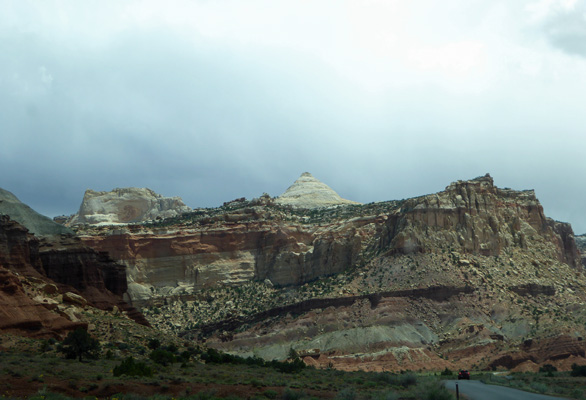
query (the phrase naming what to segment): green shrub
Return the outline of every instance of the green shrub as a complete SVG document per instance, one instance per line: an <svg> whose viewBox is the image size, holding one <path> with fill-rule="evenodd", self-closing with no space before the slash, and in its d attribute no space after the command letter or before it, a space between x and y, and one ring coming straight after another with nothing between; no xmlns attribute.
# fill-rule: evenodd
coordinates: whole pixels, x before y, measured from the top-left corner
<svg viewBox="0 0 586 400"><path fill-rule="evenodd" d="M578 366L577 364L573 364L571 367L572 369L571 373L570 373L572 377L586 376L586 365Z"/></svg>
<svg viewBox="0 0 586 400"><path fill-rule="evenodd" d="M263 394L266 397L271 400L276 398L278 394L279 393L274 390L269 389L269 390L264 391Z"/></svg>
<svg viewBox="0 0 586 400"><path fill-rule="evenodd" d="M356 391L352 388L346 388L337 393L337 394L335 398L337 400L356 400L357 396Z"/></svg>
<svg viewBox="0 0 586 400"><path fill-rule="evenodd" d="M116 377L123 375L134 376L139 376L150 377L154 374L152 368L147 365L143 362L136 362L133 357L128 357L118 366L114 367L113 371L113 375Z"/></svg>
<svg viewBox="0 0 586 400"><path fill-rule="evenodd" d="M81 363L82 357L93 358L93 359L98 358L100 347L98 340L91 337L87 331L82 328L78 328L74 331L70 332L58 348L59 351L65 354L67 358L73 359L78 358Z"/></svg>
<svg viewBox="0 0 586 400"><path fill-rule="evenodd" d="M452 376L453 374L453 372L447 367L441 372L441 376Z"/></svg>
<svg viewBox="0 0 586 400"><path fill-rule="evenodd" d="M441 382L432 382L418 389L417 399L424 400L453 400L454 396L445 388Z"/></svg>
<svg viewBox="0 0 586 400"><path fill-rule="evenodd" d="M150 355L150 359L154 361L155 363L160 364L165 366L172 363L176 362L176 358L174 354L166 350L161 349L157 349L152 351Z"/></svg>
<svg viewBox="0 0 586 400"><path fill-rule="evenodd" d="M550 364L546 364L539 368L539 372L545 373L556 372L557 372L557 368L554 366Z"/></svg>
<svg viewBox="0 0 586 400"><path fill-rule="evenodd" d="M410 386L413 386L417 384L417 376L412 373L401 374L399 381L399 384L404 387L406 388Z"/></svg>
<svg viewBox="0 0 586 400"><path fill-rule="evenodd" d="M158 349L161 345L160 340L155 338L153 338L149 340L148 345L147 345L149 349L154 350Z"/></svg>
<svg viewBox="0 0 586 400"><path fill-rule="evenodd" d="M300 400L308 397L306 393L302 391L295 391L289 388L287 388L283 393L282 399L285 400Z"/></svg>
<svg viewBox="0 0 586 400"><path fill-rule="evenodd" d="M542 394L547 392L548 388L548 386L542 383L538 382L533 382L530 384L530 388L535 391Z"/></svg>

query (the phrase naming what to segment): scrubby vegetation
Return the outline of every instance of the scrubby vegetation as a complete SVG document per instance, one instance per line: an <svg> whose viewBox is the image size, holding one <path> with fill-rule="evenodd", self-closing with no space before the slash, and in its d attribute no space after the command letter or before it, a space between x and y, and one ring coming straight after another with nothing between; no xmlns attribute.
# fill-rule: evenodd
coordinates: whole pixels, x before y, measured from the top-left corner
<svg viewBox="0 0 586 400"><path fill-rule="evenodd" d="M416 375L412 373L393 374L389 373L348 372L329 369L320 370L308 367L298 358L286 362L268 361L257 358L246 358L228 355L211 349L201 350L197 348L177 348L173 353L169 345L161 344L149 354L158 350L166 351L176 357L176 362L165 365L157 363L149 357L148 351L143 355L133 352L134 346L123 346L124 351L116 350L111 356L82 362L65 358L53 349L40 353L19 350L0 352L0 396L7 398L63 399L74 397L137 399L153 398L162 399L186 399L209 400L221 398L238 399L303 399L334 398L346 400L387 399L415 399L426 393L444 392L439 383L439 377ZM30 340L38 346L43 343Z"/></svg>

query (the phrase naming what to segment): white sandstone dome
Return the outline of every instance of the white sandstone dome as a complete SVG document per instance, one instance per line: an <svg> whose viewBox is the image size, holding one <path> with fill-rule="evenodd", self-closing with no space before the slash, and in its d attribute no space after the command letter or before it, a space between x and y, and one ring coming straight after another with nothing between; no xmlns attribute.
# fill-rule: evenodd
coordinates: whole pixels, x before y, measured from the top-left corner
<svg viewBox="0 0 586 400"><path fill-rule="evenodd" d="M135 223L160 218L174 217L192 210L185 205L180 197L164 197L147 188L118 188L111 191L94 191L88 189L85 194L79 211L70 224L83 224L102 225Z"/></svg>
<svg viewBox="0 0 586 400"><path fill-rule="evenodd" d="M304 172L282 195L276 198L276 203L283 205L290 205L294 207L312 209L341 205L360 204L359 203L341 198L336 192L327 185L314 177L309 172Z"/></svg>

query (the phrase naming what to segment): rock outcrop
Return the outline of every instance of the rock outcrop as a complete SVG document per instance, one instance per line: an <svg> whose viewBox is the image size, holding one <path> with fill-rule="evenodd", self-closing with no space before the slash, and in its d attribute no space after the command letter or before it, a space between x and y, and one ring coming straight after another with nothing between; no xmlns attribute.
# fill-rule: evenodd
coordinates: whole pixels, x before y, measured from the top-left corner
<svg viewBox="0 0 586 400"><path fill-rule="evenodd" d="M276 203L283 205L289 205L294 207L310 209L352 204L359 204L359 203L341 198L336 192L327 185L315 178L310 173L305 172L280 196L275 199Z"/></svg>
<svg viewBox="0 0 586 400"><path fill-rule="evenodd" d="M118 188L108 192L100 191L86 190L79 212L71 218L67 225L81 224L102 225L127 224L172 217L191 211L183 202L180 197L164 197L147 188Z"/></svg>
<svg viewBox="0 0 586 400"><path fill-rule="evenodd" d="M16 221L26 228L32 233L38 236L53 235L62 235L60 234L72 235L73 233L70 229L54 222L49 218L38 213L27 205L23 203L15 196L11 193L1 188L0 189L0 214L9 215L12 220Z"/></svg>

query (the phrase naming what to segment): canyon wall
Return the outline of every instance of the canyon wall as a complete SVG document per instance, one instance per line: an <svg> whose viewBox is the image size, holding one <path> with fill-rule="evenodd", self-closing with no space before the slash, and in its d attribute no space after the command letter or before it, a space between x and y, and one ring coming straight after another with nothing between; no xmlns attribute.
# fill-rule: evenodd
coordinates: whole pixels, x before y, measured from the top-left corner
<svg viewBox="0 0 586 400"><path fill-rule="evenodd" d="M532 249L542 258L552 258L576 268L582 267L570 225L547 219L533 191L519 191L497 188L489 175L472 180L452 183L443 192L402 201L322 209L302 213L267 201L263 204L241 202L212 214L202 214L174 225L162 227L138 225L114 228L104 227L89 228L80 232L83 242L91 247L110 254L114 259L127 266L129 294L132 300L146 300L153 297L193 293L200 289L217 285L238 285L251 280L268 280L277 286L298 285L360 265L364 265L381 255L426 253L447 249L466 254L498 256L507 248Z"/></svg>

